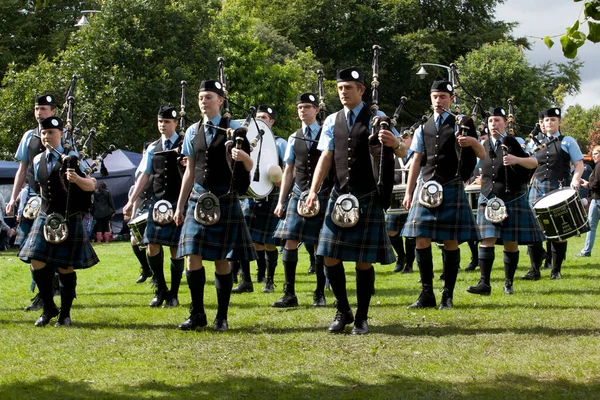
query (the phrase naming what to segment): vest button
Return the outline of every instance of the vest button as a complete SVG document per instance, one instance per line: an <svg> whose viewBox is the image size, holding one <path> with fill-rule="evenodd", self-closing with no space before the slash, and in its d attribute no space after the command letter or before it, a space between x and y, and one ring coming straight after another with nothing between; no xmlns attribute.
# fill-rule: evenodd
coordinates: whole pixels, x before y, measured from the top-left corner
<svg viewBox="0 0 600 400"><path fill-rule="evenodd" d="M351 157L348 157L348 161L351 161Z"/></svg>

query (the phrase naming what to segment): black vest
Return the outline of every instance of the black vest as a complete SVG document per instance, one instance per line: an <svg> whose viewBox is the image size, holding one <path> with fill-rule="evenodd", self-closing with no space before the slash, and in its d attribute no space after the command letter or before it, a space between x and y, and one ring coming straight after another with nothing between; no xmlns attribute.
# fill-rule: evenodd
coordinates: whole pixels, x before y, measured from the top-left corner
<svg viewBox="0 0 600 400"><path fill-rule="evenodd" d="M77 185L73 183L70 184L70 194L67 190L69 183L66 179L65 174L66 171L61 160L56 163L49 176L47 169L47 152L43 152L38 167L38 176L40 183L42 198L42 209L48 214L55 212L65 216L65 212L67 208L67 196L69 205L68 214L79 212L87 212L90 208L93 191L89 192L83 190ZM85 176L77 167L76 171L81 176Z"/></svg>
<svg viewBox="0 0 600 400"><path fill-rule="evenodd" d="M39 194L39 185L34 176L33 167L33 159L39 154L46 150L42 144L39 135L39 129L37 126L33 131L27 149L29 164L27 172L27 182L31 189L32 189Z"/></svg>
<svg viewBox="0 0 600 400"><path fill-rule="evenodd" d="M459 147L456 141L455 132L455 117L448 115L440 129L436 132L434 117L430 117L423 126L424 154L420 164L423 168L423 180L426 181L433 179L443 184L449 182L457 177L458 165L458 159L457 152Z"/></svg>
<svg viewBox="0 0 600 400"><path fill-rule="evenodd" d="M561 143L564 136L560 135L556 141L544 149L535 154L539 164L535 172L536 177L540 182L549 179L555 181L563 181L565 184L569 182L570 176L570 155L561 148ZM550 139L546 134L540 133L537 138L542 144L547 143Z"/></svg>
<svg viewBox="0 0 600 400"><path fill-rule="evenodd" d="M153 178L153 188L154 196L158 199L164 199L174 203L178 198L181 186L182 176L185 169L180 163L179 160L181 153L174 149L181 147L183 140L183 136L179 136L175 143L172 145L172 149L168 151L163 151L162 141L162 137L156 141L156 145L152 160Z"/></svg>
<svg viewBox="0 0 600 400"><path fill-rule="evenodd" d="M341 190L348 189L356 190L361 193L367 193L376 189L376 184L373 173L373 167L369 150L369 140L368 142L370 114L368 107L365 105L357 117L350 133L348 131L346 117L344 111L338 112L335 120L334 131L334 148L335 180L336 184Z"/></svg>
<svg viewBox="0 0 600 400"><path fill-rule="evenodd" d="M317 149L317 143L309 142L298 139L294 140L295 165L296 171L296 176L295 180L302 191L310 189L315 169L322 152ZM323 189L331 187L331 181L330 176L325 178L321 187ZM303 137L302 129L299 129L295 134L296 137ZM320 129L315 139L315 140L319 140L321 132ZM311 146L310 150L307 149L310 144Z"/></svg>
<svg viewBox="0 0 600 400"><path fill-rule="evenodd" d="M482 179L481 193L485 196L489 198L492 192L497 196L503 199L510 199L522 194L527 190L527 182L530 175L523 166L516 165L505 167L503 164L503 151L501 146L494 152L491 142L495 142L495 139L488 139L483 145L486 152L486 157L481 161ZM506 183L508 179L508 185L509 193L506 193Z"/></svg>

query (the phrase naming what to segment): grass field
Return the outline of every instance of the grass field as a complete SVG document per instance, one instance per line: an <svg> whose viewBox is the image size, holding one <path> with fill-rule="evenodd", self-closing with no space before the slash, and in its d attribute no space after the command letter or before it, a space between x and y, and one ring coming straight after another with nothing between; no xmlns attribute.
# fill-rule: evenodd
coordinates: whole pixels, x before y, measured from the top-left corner
<svg viewBox="0 0 600 400"><path fill-rule="evenodd" d="M181 306L174 309L150 309L147 305L152 297L150 284L134 284L140 270L128 244L118 243L95 245L102 263L78 274L78 295L72 311L73 328L34 328L33 323L40 313L22 312L32 294L28 292L30 276L27 266L17 259L15 252L0 253L0 399L153 399L220 398L297 399L323 398L348 399L587 399L600 398L600 280L599 257L576 259L584 238L571 239L561 281L550 281L545 270L541 282L516 281L514 296L502 294L503 275L501 250L497 247L491 297L480 297L466 293L466 287L477 282L479 273L459 272L453 310L406 311L406 306L415 300L419 293L418 274L393 274L393 266L377 266L376 293L372 300L369 323L372 334L364 336L332 335L325 332L335 312L332 307L316 309L311 308L315 277L307 274L308 256L301 250L297 289L300 307L292 309L272 309L269 304L280 297L283 286L283 269L278 265L275 294L263 294L255 283L255 293L232 296L229 318L230 331L218 334L209 329L197 332L180 332L175 327L188 317L189 293L184 281L180 295ZM206 304L209 323L217 313L212 263L207 264ZM355 305L353 266L346 265L351 305ZM528 269L528 258L523 247L518 278ZM462 267L469 262L468 247L462 244ZM434 248L436 273L439 277L441 253ZM326 292L328 304L333 304L333 293Z"/></svg>

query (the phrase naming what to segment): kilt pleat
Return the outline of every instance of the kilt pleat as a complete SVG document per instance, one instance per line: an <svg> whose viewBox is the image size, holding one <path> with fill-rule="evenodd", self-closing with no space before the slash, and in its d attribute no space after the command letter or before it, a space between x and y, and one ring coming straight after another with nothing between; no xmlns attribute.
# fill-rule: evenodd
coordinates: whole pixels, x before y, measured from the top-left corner
<svg viewBox="0 0 600 400"><path fill-rule="evenodd" d="M279 221L274 236L279 239L286 240L295 240L309 244L313 244L318 242L319 236L325 215L327 203L329 199L330 190L324 190L318 193L318 197L320 204L320 212L315 216L310 218L306 218L299 215L297 211L297 206L302 190L295 184L287 204L285 217Z"/></svg>
<svg viewBox="0 0 600 400"><path fill-rule="evenodd" d="M33 225L34 220L25 219L22 215L17 227L17 234L15 240L15 245L19 246L23 245Z"/></svg>
<svg viewBox="0 0 600 400"><path fill-rule="evenodd" d="M407 218L407 214L387 214L386 212L385 217L386 231L401 231L406 222Z"/></svg>
<svg viewBox="0 0 600 400"><path fill-rule="evenodd" d="M273 236L281 219L274 214L277 204L279 196L279 188L275 188L266 198L260 199L252 199L248 203L249 207L246 215L246 219L249 231L252 238L253 242L258 243L279 245L281 241Z"/></svg>
<svg viewBox="0 0 600 400"><path fill-rule="evenodd" d="M341 228L334 224L331 217L335 202L341 194L334 189L327 205L327 209L318 244L317 254L322 256L329 257L343 261L351 261L386 264L393 264L396 260L386 229L383 210L376 191L367 194L353 193L359 199L360 215L358 223L352 228Z"/></svg>
<svg viewBox="0 0 600 400"><path fill-rule="evenodd" d="M154 200L149 208L147 226L144 233L143 242L145 244L158 244L173 247L177 247L179 243L182 227L183 226L177 226L174 221L165 225L160 225L154 222L152 210L157 200ZM174 208L176 208L176 204L172 204Z"/></svg>
<svg viewBox="0 0 600 400"><path fill-rule="evenodd" d="M435 241L456 240L460 243L470 240L480 240L475 219L464 189L464 185L459 178L443 185L443 203L438 207L430 209L420 204L417 199L424 182L420 181L414 193L413 202L409 211L406 222L400 234L405 237L414 237L429 238Z"/></svg>
<svg viewBox="0 0 600 400"><path fill-rule="evenodd" d="M43 234L43 226L46 219L46 215L39 215L35 220L31 230L19 253L21 260L29 264L32 260L36 260L60 267L72 266L76 269L88 268L98 263L99 260L93 248L88 239L82 219L82 213L77 213L69 217L68 225L69 233L65 242L58 244L53 244L46 241Z"/></svg>
<svg viewBox="0 0 600 400"><path fill-rule="evenodd" d="M198 223L194 218L194 212L200 193L194 190L189 199L179 242L177 256L182 257L188 255L200 255L203 259L213 261L226 259L233 260L255 260L257 256L249 231L243 216L238 195L234 193L219 197L221 213L221 218L216 224L208 226Z"/></svg>
<svg viewBox="0 0 600 400"><path fill-rule="evenodd" d="M504 242L517 242L521 245L537 243L545 240L545 237L541 229L529 204L526 193L516 198L505 202L507 210L507 217L502 223L492 223L485 218L485 209L488 199L481 195L479 201L479 205L477 215L477 222L480 235L482 239L491 238L501 239Z"/></svg>

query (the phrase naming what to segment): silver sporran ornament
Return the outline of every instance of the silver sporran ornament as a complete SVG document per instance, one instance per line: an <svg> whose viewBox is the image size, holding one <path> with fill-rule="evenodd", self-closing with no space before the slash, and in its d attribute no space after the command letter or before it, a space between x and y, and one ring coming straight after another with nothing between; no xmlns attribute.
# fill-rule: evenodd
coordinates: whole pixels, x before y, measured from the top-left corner
<svg viewBox="0 0 600 400"><path fill-rule="evenodd" d="M45 240L50 243L54 244L58 244L62 243L67 239L69 232L67 224L63 216L57 213L53 213L48 215L44 223L43 228L43 232Z"/></svg>
<svg viewBox="0 0 600 400"><path fill-rule="evenodd" d="M334 205L331 217L333 222L338 226L343 228L347 228L355 226L359 220L360 215L359 210L359 203L357 198L351 194L344 194L339 196Z"/></svg>
<svg viewBox="0 0 600 400"><path fill-rule="evenodd" d="M419 203L424 206L428 208L434 208L438 207L442 204L443 198L443 188L441 184L436 181L431 180L424 183L419 194Z"/></svg>
<svg viewBox="0 0 600 400"><path fill-rule="evenodd" d="M207 226L216 224L220 219L221 215L220 204L219 199L213 193L206 192L201 195L198 199L196 206L194 210L194 219L199 223Z"/></svg>
<svg viewBox="0 0 600 400"><path fill-rule="evenodd" d="M309 194L309 190L304 190L301 194L298 200L297 207L297 211L299 215L305 218L310 218L315 216L319 214L320 208L320 203L317 196L314 208L309 208L306 204L306 200Z"/></svg>
<svg viewBox="0 0 600 400"><path fill-rule="evenodd" d="M506 206L503 200L499 198L495 197L487 202L485 209L485 218L489 221L493 223L500 223L504 221L507 217L507 213Z"/></svg>
<svg viewBox="0 0 600 400"><path fill-rule="evenodd" d="M174 213L173 207L170 201L164 200L160 200L155 203L152 211L153 221L159 225L165 225L169 224L173 221Z"/></svg>
<svg viewBox="0 0 600 400"><path fill-rule="evenodd" d="M42 201L41 196L31 196L27 201L23 210L23 215L26 219L30 220L34 220L38 216L41 209Z"/></svg>

